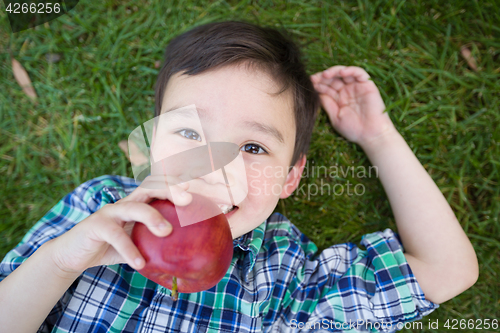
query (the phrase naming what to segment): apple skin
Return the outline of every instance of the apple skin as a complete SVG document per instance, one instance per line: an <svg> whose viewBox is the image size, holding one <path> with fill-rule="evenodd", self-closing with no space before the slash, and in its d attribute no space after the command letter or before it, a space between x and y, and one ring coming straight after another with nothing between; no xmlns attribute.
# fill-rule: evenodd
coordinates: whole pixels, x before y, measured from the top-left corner
<svg viewBox="0 0 500 333"><path fill-rule="evenodd" d="M216 215L208 219L189 225L181 226L174 204L167 200L155 200L149 204L159 211L173 227L173 231L167 237L158 237L151 233L143 223L135 223L130 237L145 259L146 263L139 273L149 279L171 290L176 294L173 285L173 278L177 277L177 291L184 293L190 293L204 291L216 285L225 275L231 263L233 254L233 241L228 221L226 217L215 203L204 197L193 193L193 200L189 205L176 207L181 211L181 216L197 221L201 219L197 217L208 211Z"/></svg>

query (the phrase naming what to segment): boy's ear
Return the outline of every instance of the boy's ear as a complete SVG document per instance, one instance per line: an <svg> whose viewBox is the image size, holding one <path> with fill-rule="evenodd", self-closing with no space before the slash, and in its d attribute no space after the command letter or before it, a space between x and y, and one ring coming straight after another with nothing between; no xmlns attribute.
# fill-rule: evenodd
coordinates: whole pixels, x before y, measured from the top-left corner
<svg viewBox="0 0 500 333"><path fill-rule="evenodd" d="M296 189L300 182L301 176L306 163L306 155L302 155L302 156L296 163L292 168L288 174L280 196L281 199L284 199L290 196Z"/></svg>

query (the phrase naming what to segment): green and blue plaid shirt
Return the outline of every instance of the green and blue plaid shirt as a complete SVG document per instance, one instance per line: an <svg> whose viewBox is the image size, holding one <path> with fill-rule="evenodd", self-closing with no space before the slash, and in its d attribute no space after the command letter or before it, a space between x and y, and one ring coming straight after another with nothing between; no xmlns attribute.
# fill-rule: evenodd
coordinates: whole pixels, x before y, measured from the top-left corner
<svg viewBox="0 0 500 333"><path fill-rule="evenodd" d="M230 268L221 282L207 291L189 294L181 293L178 300L173 303L169 290L147 279L126 264L93 267L86 270L72 285L54 307L40 328L39 332L223 332L321 332L394 331L406 322L416 320L439 307L426 299L406 260L398 237L389 229L364 236L361 243L367 250L363 250L351 243L335 245L318 254L316 246L281 214L275 213L254 230L234 240L234 255ZM107 204L112 203L131 193L137 186L133 179L117 176L102 176L81 185L65 197L32 228L17 247L8 253L0 264L0 281L15 269L45 242L59 236L72 228L77 223Z"/></svg>

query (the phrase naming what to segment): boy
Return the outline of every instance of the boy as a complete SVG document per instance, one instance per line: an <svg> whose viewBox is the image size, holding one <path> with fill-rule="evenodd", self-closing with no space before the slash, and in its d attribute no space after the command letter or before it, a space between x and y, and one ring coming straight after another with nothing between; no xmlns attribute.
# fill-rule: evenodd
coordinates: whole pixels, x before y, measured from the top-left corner
<svg viewBox="0 0 500 333"><path fill-rule="evenodd" d="M335 66L308 78L295 45L277 31L239 22L224 22L200 26L174 39L167 48L165 62L160 72L156 89L156 116L194 103L215 128L207 140L233 142L241 148L249 182L253 181L246 198L227 214L234 241L233 261L226 275L218 285L204 292L179 295L178 301L172 301L170 291L141 276L136 270L144 267L144 260L129 238L132 223L143 223L156 235L167 238L172 228L148 203L155 198L172 200L176 190L176 205L186 205L191 201L190 189L181 184L169 191L147 186L138 186L127 177L105 176L84 183L67 196L36 224L17 248L10 252L0 265L0 323L5 332L163 332L283 332L319 330L334 331L394 331L405 322L418 319L434 310L438 304L457 295L474 284L478 275L477 259L470 243L445 199L391 122L377 88L362 68ZM394 212L404 251L397 236L389 230L364 236L365 251L350 243L336 245L315 256L316 247L282 215L272 213L279 199L288 197L297 188L306 160L306 153L320 100L336 130L349 140L358 143L376 166ZM199 181L197 190L217 192L223 184ZM193 130L183 129L177 133L184 140L201 140ZM263 172L264 168L285 169L289 173ZM264 183L281 191L263 191Z"/></svg>

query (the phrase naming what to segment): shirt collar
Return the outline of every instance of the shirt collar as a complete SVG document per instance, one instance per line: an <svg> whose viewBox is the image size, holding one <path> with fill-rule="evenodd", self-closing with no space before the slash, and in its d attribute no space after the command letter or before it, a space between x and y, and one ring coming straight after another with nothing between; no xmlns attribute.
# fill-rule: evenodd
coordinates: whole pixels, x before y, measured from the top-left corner
<svg viewBox="0 0 500 333"><path fill-rule="evenodd" d="M111 201L112 203L116 202L132 193L137 187L137 185L133 186L127 187L114 187L104 186L103 191L111 197Z"/></svg>
<svg viewBox="0 0 500 333"><path fill-rule="evenodd" d="M257 256L262 246L264 238L266 223L265 221L257 227L249 232L233 240L234 248L235 251L243 251L244 253L242 260L242 277L246 280L248 280L248 275L252 270L254 266L257 259Z"/></svg>

